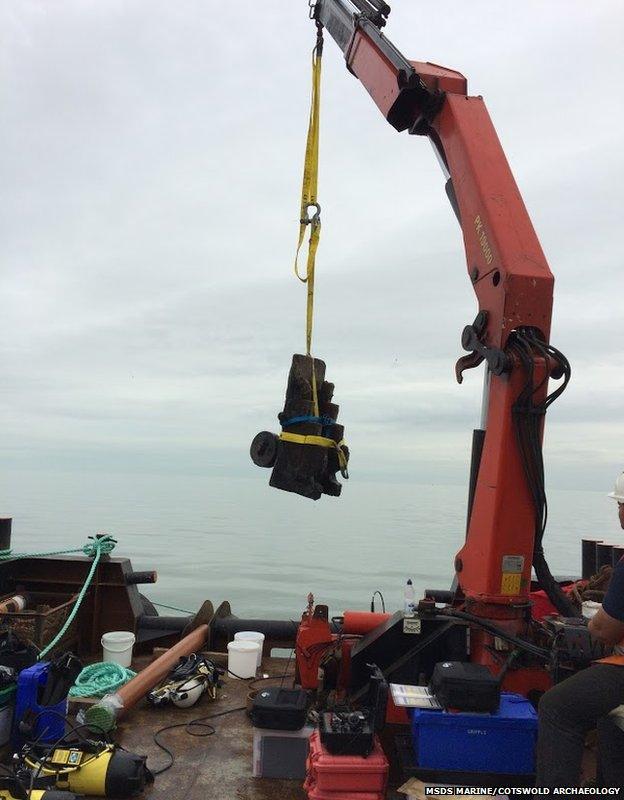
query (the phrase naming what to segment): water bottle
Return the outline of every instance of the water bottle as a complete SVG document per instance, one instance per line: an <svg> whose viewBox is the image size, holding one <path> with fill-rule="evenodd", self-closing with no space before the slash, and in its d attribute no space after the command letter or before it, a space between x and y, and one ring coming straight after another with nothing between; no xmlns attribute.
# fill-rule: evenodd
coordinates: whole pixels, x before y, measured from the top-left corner
<svg viewBox="0 0 624 800"><path fill-rule="evenodd" d="M408 579L405 587L404 594L404 611L405 615L409 616L413 616L416 610L415 595L412 580Z"/></svg>

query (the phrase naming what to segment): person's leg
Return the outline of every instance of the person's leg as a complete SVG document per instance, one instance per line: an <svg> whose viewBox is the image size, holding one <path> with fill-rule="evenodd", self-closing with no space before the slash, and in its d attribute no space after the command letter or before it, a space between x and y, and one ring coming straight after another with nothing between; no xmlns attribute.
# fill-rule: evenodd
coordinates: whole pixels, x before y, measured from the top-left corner
<svg viewBox="0 0 624 800"><path fill-rule="evenodd" d="M599 720L597 727L598 733L598 766L597 783L600 788L624 788L624 732L612 717L608 715Z"/></svg>
<svg viewBox="0 0 624 800"><path fill-rule="evenodd" d="M537 764L536 785L541 788L574 787L579 785L582 756L586 734L597 726L598 720L604 717L612 710L624 702L624 666L596 664L574 675L552 688L541 698L539 706L539 730L537 750Z"/></svg>

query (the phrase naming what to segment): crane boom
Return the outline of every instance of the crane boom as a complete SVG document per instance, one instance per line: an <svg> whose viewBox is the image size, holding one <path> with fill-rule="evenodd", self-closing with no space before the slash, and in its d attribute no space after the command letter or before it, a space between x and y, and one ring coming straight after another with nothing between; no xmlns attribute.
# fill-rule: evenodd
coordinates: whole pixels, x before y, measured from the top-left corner
<svg viewBox="0 0 624 800"><path fill-rule="evenodd" d="M483 415L485 422L478 438L466 540L454 562L459 593L466 608L484 617L515 620L517 631L528 618L532 563L552 599L565 611L565 602L544 561L541 539L545 503L541 443L549 377L560 377L564 369L552 359L554 349L549 346L554 280L502 148L482 98L468 95L466 78L455 70L405 58L381 31L390 8L376 0L311 0L312 17L332 36L344 54L348 69L362 83L383 115L396 130L429 137L436 151L447 179L446 191L462 228L468 274L480 307L475 321L463 329L462 346L469 353L459 360L455 372L460 383L464 369L486 362L487 376ZM528 436L523 436L523 419L530 423Z"/></svg>

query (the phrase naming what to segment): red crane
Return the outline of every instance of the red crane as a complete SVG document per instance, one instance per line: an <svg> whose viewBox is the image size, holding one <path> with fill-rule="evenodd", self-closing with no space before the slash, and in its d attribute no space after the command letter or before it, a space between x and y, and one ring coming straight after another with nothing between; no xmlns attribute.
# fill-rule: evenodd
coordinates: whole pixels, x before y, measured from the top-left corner
<svg viewBox="0 0 624 800"><path fill-rule="evenodd" d="M324 28L343 50L348 70L362 83L385 118L397 130L430 138L447 179L446 192L462 229L468 275L478 300L479 312L473 323L465 327L460 341L467 352L456 364L456 377L461 384L463 371L485 361L486 375L481 429L474 433L466 542L455 557L454 607L495 623L514 635L527 636L530 624L531 571L534 566L539 583L561 613L573 616L570 604L548 569L541 546L547 512L541 446L545 410L566 386L571 371L565 357L549 344L554 280L482 97L467 94L467 79L457 71L436 64L407 60L382 33L390 8L381 0L310 0L311 13L320 34ZM492 637L481 629L473 638L471 659L492 665L489 646ZM547 392L550 377L563 379L549 396Z"/></svg>

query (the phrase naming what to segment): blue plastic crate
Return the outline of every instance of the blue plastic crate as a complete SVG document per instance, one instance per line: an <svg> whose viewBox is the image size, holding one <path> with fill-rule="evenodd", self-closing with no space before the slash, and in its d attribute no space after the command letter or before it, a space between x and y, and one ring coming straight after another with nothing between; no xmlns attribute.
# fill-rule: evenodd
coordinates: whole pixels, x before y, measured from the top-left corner
<svg viewBox="0 0 624 800"><path fill-rule="evenodd" d="M417 762L420 768L427 769L518 774L525 774L534 772L537 731L537 714L529 701L517 694L502 693L499 711L491 714L457 713L435 710L414 709L412 719L412 733Z"/></svg>
<svg viewBox="0 0 624 800"><path fill-rule="evenodd" d="M18 748L26 741L19 729L19 724L28 712L36 719L33 738L42 743L51 743L57 741L65 733L65 718L68 708L68 701L67 697L55 705L49 707L40 705L38 699L40 691L45 687L48 678L49 662L39 662L34 665L23 670L18 674L13 730L13 747Z"/></svg>

